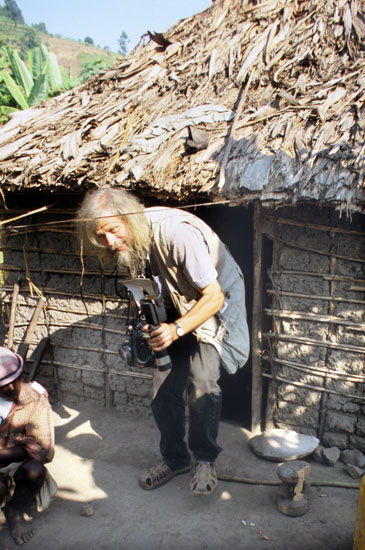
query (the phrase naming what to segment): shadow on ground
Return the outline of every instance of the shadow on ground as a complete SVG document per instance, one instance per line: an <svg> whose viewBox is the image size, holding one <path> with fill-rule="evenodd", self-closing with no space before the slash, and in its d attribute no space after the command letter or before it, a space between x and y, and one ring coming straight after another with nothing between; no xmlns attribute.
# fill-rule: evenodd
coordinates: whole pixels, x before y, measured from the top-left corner
<svg viewBox="0 0 365 550"><path fill-rule="evenodd" d="M298 518L287 517L278 511L275 500L278 487L259 484L264 480L279 481L276 474L277 464L257 457L250 450L248 440L251 434L240 426L226 422L221 423L219 442L223 448L218 469L221 474L246 477L258 481L251 485L220 481L216 492L208 497L193 497L189 489L189 474L178 476L159 489L147 492L139 488L138 481L139 473L159 458L158 435L153 419L132 416L101 408L89 403L71 404L57 403L53 405L56 425L56 456L49 469L59 485L59 492L48 510L40 514L33 512L36 535L24 546L28 550L130 550L239 550L352 550L358 492L352 489L312 487L310 509L306 515ZM311 462L311 480L351 481L340 463L332 468ZM12 541L2 515L0 515L0 550L14 550L18 547ZM82 515L86 503L92 505L93 516Z"/></svg>

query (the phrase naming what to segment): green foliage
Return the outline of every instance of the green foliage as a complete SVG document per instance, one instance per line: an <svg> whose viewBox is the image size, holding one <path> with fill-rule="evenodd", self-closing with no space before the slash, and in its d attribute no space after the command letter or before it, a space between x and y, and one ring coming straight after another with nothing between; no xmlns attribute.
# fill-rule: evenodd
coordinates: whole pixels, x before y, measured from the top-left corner
<svg viewBox="0 0 365 550"><path fill-rule="evenodd" d="M86 38L85 36L84 42L85 44L94 45L94 43L93 39L89 36L87 36Z"/></svg>
<svg viewBox="0 0 365 550"><path fill-rule="evenodd" d="M70 75L65 75L60 69L56 55L48 50L44 44L29 51L27 67L15 49L8 47L1 49L0 66L2 69L0 73L0 115L2 119L15 110L20 109L26 109L33 105L72 87L79 82L71 80Z"/></svg>
<svg viewBox="0 0 365 550"><path fill-rule="evenodd" d="M21 86L27 96L30 94L33 84L34 84L32 76L30 72L21 59L17 51L13 48L7 47L6 50L11 71L11 75L15 80Z"/></svg>
<svg viewBox="0 0 365 550"><path fill-rule="evenodd" d="M82 82L86 81L92 76L104 70L110 66L110 63L106 62L106 60L100 58L82 64L82 69L80 75Z"/></svg>
<svg viewBox="0 0 365 550"><path fill-rule="evenodd" d="M27 101L27 95L18 83L14 80L10 74L3 70L0 76L8 91L12 98L18 106L22 109L26 109L30 106Z"/></svg>
<svg viewBox="0 0 365 550"><path fill-rule="evenodd" d="M4 84L0 82L0 124L6 121L9 114L15 110L16 110L15 105L16 105L11 95L6 88ZM2 70L7 64L7 60L0 50L0 75Z"/></svg>
<svg viewBox="0 0 365 550"><path fill-rule="evenodd" d="M21 47L21 38L25 31L26 31L26 27L22 25L16 25L10 20L0 15L0 46L11 45L16 46L19 50Z"/></svg>
<svg viewBox="0 0 365 550"><path fill-rule="evenodd" d="M74 78L71 73L71 69L68 69L68 72L65 71L64 67L60 66L60 70L63 84L63 89L66 91L73 88L81 83L81 77L79 78Z"/></svg>
<svg viewBox="0 0 365 550"><path fill-rule="evenodd" d="M65 69L59 66L56 55L44 46L39 44L42 40L49 40L48 47L53 50L63 52L63 46L48 33L48 37L44 37L40 33L47 32L44 23L33 24L31 27L14 21L3 14L4 7L0 5L0 125L8 120L8 115L14 111L33 105L47 98L73 88L97 73L113 65L121 56L113 52L98 49L90 44L86 46L81 40L81 47L74 41L67 40L60 35L61 40L65 42L66 58L65 65L70 61L75 73L83 72L82 77L74 78L71 73L71 68ZM34 82L29 89L27 70ZM70 46L70 42L74 42L76 47ZM11 53L16 50L16 54Z"/></svg>
<svg viewBox="0 0 365 550"><path fill-rule="evenodd" d="M34 48L40 44L40 41L34 29L30 28L24 33L24 34L22 38L22 51L26 51L26 50Z"/></svg>
<svg viewBox="0 0 365 550"><path fill-rule="evenodd" d="M7 63L8 62L7 57L4 52L4 48L0 46L0 69L4 69L6 67Z"/></svg>
<svg viewBox="0 0 365 550"><path fill-rule="evenodd" d="M30 47L34 47L41 42L40 41L38 36L34 29L25 25L17 24L10 20L0 16L0 46L10 46L17 49L22 59L25 59L28 51Z"/></svg>
<svg viewBox="0 0 365 550"><path fill-rule="evenodd" d="M8 117L12 112L14 112L20 109L18 109L14 107L4 106L5 105L0 105L0 123L2 124L8 121ZM0 94L0 103L1 101L1 92Z"/></svg>
<svg viewBox="0 0 365 550"><path fill-rule="evenodd" d="M47 34L48 34L48 32L46 28L46 26L44 22L39 22L41 23L34 23L30 26L37 31Z"/></svg>
<svg viewBox="0 0 365 550"><path fill-rule="evenodd" d="M118 41L120 49L119 48L119 53L126 55L127 51L127 44L129 41L129 39L125 31L123 31Z"/></svg>
<svg viewBox="0 0 365 550"><path fill-rule="evenodd" d="M82 65L87 62L92 62L98 59L104 59L106 66L112 66L121 56L117 53L108 51L105 49L100 49L95 46L85 44L82 40L77 41L64 38L65 37L57 38L50 33L44 34L37 30L40 24L42 32L44 29L41 23L33 25L31 27L13 23L10 19L6 19L0 15L0 46L10 46L17 49L21 58L26 61L29 49L26 45L23 38L25 33L30 30L34 31L38 42L46 44L49 50L55 52L61 60L61 52L64 66L68 68L68 66L72 66L72 74L78 77L81 71Z"/></svg>
<svg viewBox="0 0 365 550"><path fill-rule="evenodd" d="M17 4L14 0L4 0L4 5L2 8L0 5L0 14L8 19L9 19L15 23L25 24L24 23L24 19L22 13Z"/></svg>

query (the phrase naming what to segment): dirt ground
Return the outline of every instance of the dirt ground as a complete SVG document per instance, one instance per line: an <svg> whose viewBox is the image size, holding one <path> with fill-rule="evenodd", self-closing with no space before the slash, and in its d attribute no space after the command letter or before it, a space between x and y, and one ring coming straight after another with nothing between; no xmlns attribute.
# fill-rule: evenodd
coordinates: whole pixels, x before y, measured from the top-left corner
<svg viewBox="0 0 365 550"><path fill-rule="evenodd" d="M178 476L161 488L146 493L138 485L139 473L159 458L157 429L152 418L135 417L85 403L68 405L58 403L53 405L55 418L57 445L55 459L48 467L59 486L59 491L48 509L43 513L32 512L36 534L24 547L28 550L223 550L352 550L357 508L358 490L315 486L311 487L310 510L302 517L289 517L278 511L276 503L277 486L257 484L245 484L220 481L217 490L208 497L194 497L189 490L189 474ZM278 481L277 464L255 456L248 445L251 433L236 424L221 422L219 441L223 448L218 468L218 474L246 477L257 481L268 480ZM354 483L339 463L332 467L317 464L308 459L311 465L310 480ZM2 514L0 512L0 550L13 550L18 547L12 540ZM82 514L89 503L93 514L89 516Z"/></svg>

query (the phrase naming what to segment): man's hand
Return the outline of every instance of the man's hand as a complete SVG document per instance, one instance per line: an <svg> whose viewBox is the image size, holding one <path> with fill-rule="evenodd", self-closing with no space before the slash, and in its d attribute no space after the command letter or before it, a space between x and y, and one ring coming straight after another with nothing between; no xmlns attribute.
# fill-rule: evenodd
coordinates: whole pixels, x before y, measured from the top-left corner
<svg viewBox="0 0 365 550"><path fill-rule="evenodd" d="M161 323L157 328L150 332L150 326L146 324L143 328L144 331L149 332L150 336L148 342L150 346L153 351L158 352L163 351L171 345L173 341L177 339L175 326L173 324Z"/></svg>
<svg viewBox="0 0 365 550"><path fill-rule="evenodd" d="M217 313L224 303L224 296L218 280L216 280L200 290L200 297L192 308L183 316L176 320L182 327L185 334L191 332L201 325L209 318ZM152 350L157 352L162 351L170 346L178 337L176 333L176 326L172 323L162 323L159 327L150 332L149 344ZM144 331L149 331L149 325L145 325L143 328Z"/></svg>

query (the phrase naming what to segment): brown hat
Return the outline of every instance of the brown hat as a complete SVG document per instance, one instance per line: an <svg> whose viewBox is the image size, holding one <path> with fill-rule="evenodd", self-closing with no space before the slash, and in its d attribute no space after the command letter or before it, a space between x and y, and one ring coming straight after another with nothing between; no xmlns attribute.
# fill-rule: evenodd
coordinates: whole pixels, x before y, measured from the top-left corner
<svg viewBox="0 0 365 550"><path fill-rule="evenodd" d="M22 371L23 367L23 359L17 354L12 352L6 348L0 346L0 388L10 383L19 377Z"/></svg>

